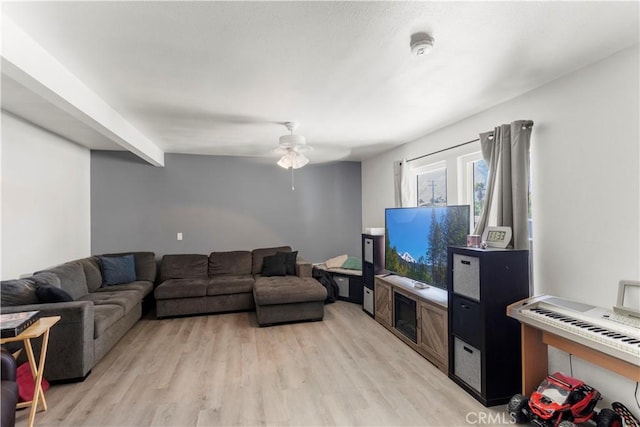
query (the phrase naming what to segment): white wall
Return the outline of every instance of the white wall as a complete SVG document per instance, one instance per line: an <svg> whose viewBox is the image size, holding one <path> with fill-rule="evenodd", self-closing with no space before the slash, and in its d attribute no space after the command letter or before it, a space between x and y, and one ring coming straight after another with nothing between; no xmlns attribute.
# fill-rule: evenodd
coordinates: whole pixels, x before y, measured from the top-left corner
<svg viewBox="0 0 640 427"><path fill-rule="evenodd" d="M1 160L1 251L0 276L5 280L30 274L36 270L90 255L90 151L86 149L3 112L1 116L2 121Z"/></svg>
<svg viewBox="0 0 640 427"><path fill-rule="evenodd" d="M479 132L490 130L497 125L520 119L532 119L535 123L532 135L532 185L534 257L534 289L536 294L546 293L609 308L614 304L619 279L640 279L640 153L639 65L638 44L612 56L420 139L366 161L362 163L363 227L384 225L384 208L394 205L392 162L403 157L411 158L476 138ZM592 367L573 358L573 375L593 382L610 399L617 399L635 407L633 392L635 383ZM561 369L568 373L568 355L551 352L550 370Z"/></svg>

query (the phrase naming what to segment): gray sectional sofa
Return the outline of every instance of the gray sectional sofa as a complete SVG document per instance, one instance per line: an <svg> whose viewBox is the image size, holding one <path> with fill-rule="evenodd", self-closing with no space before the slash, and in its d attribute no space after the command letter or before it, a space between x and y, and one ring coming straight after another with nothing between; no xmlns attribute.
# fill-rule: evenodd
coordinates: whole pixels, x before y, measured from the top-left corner
<svg viewBox="0 0 640 427"><path fill-rule="evenodd" d="M156 302L156 314L158 318L174 316L246 310L250 310L254 308L252 293L254 282L251 272L251 252L245 251L235 251L233 252L214 252L209 255L190 254L168 255L163 256L160 266L160 283L154 291Z"/></svg>
<svg viewBox="0 0 640 427"><path fill-rule="evenodd" d="M324 304L327 294L326 289L317 281L311 277L312 264L297 257L297 252L293 252L290 246L262 248L249 251L212 252L209 256L196 254L164 255L160 265L160 283L154 291L156 302L156 312L158 317L164 317L256 309L258 324L262 326L277 323L306 320L321 320L324 315ZM271 269L272 264L279 255L283 256L287 265L285 270ZM265 260L268 260L269 268L265 269Z"/></svg>
<svg viewBox="0 0 640 427"><path fill-rule="evenodd" d="M38 310L42 317L58 315L62 318L51 330L44 376L48 381L64 381L83 380L105 355L135 324L142 316L142 306L155 298L157 317L164 317L256 309L258 325L262 326L286 322L323 319L327 292L323 285L311 277L312 264L301 259L287 246L243 251L213 252L209 255L165 255L160 264L159 286L155 287L157 265L154 252L138 252L100 255L71 261L36 273L28 278L0 282L0 313L9 313ZM127 275L118 270L118 262L125 259L130 263ZM39 353L39 340L35 340L33 349Z"/></svg>
<svg viewBox="0 0 640 427"><path fill-rule="evenodd" d="M44 375L49 381L61 381L83 379L95 365L130 329L141 318L143 300L152 296L157 267L154 252L137 252L105 255L110 262L128 258L132 254L135 271L128 282L105 287L100 257L94 256L69 262L50 269L38 272L29 278L1 282L0 294L2 301L0 312L5 313L39 310L41 317L58 315L62 318L51 330L48 352Z"/></svg>

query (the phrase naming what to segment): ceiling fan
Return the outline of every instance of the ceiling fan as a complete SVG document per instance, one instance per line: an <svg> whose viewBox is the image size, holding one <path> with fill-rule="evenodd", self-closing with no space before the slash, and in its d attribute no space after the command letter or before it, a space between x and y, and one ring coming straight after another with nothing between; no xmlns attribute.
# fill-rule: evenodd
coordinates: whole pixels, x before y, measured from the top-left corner
<svg viewBox="0 0 640 427"><path fill-rule="evenodd" d="M304 137L293 133L298 126L298 122L285 122L284 124L291 134L281 136L279 139L279 144L274 151L282 156L277 163L280 167L287 169L298 169L306 165L310 160L302 153L313 149L307 145Z"/></svg>

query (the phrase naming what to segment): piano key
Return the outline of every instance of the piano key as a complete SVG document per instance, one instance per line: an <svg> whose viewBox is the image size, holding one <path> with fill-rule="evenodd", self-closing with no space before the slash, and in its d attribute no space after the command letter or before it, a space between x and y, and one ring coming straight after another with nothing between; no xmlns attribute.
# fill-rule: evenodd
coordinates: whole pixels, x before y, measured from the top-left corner
<svg viewBox="0 0 640 427"><path fill-rule="evenodd" d="M612 311L597 307L549 296L540 296L531 298L519 304L510 306L507 314L525 324L530 324L540 329L545 330L626 361L636 366L640 366L640 323L625 318L617 319Z"/></svg>
<svg viewBox="0 0 640 427"><path fill-rule="evenodd" d="M528 315L527 312L534 317L554 326L571 332L601 343L610 348L616 348L634 356L636 358L640 358L640 345L634 345L640 343L640 340L636 339L625 334L620 333L608 328L599 327L591 323L573 318L564 314L554 312L550 310L535 310L523 310L521 314ZM639 364L639 362L634 363Z"/></svg>

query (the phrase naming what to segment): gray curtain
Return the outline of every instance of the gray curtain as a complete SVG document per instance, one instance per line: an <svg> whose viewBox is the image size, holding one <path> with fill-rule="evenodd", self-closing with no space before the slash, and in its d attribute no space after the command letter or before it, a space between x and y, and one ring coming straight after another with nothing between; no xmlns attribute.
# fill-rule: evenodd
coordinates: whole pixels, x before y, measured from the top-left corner
<svg viewBox="0 0 640 427"><path fill-rule="evenodd" d="M484 207L474 233L481 236L488 224L491 210L496 209L496 226L511 226L513 233L513 249L529 249L528 202L531 129L533 125L533 121L521 120L511 123L498 126L493 131L480 134L480 140L482 155L489 168L489 173Z"/></svg>
<svg viewBox="0 0 640 427"><path fill-rule="evenodd" d="M403 159L400 161L394 161L394 184L395 206L398 207L404 207L415 206L412 181L412 176L407 159Z"/></svg>

